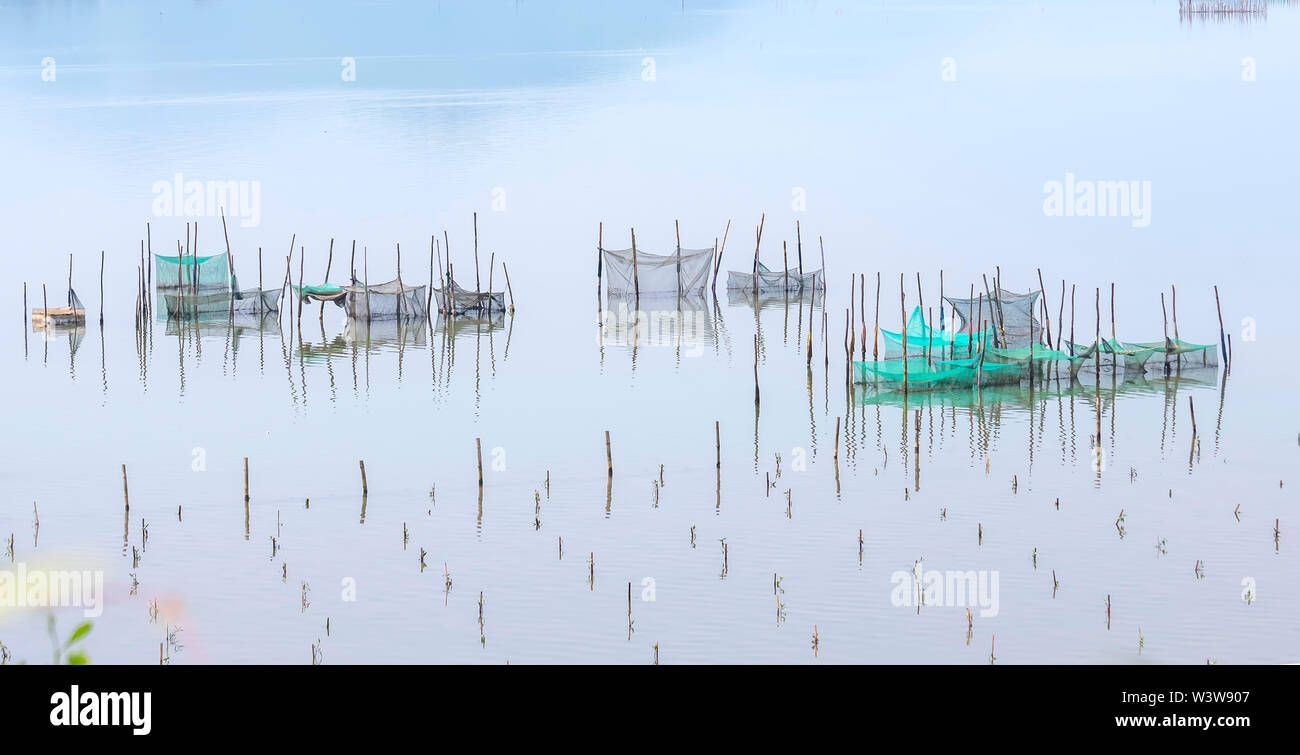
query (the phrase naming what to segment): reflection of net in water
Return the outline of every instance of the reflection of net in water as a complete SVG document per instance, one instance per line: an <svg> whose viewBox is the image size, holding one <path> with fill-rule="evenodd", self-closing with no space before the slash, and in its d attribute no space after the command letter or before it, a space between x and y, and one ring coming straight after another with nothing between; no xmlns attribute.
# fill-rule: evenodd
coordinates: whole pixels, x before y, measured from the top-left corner
<svg viewBox="0 0 1300 755"><path fill-rule="evenodd" d="M1189 24L1195 21L1227 23L1233 22L1247 24L1253 21L1263 21L1267 19L1267 2L1263 0L1179 0L1179 16L1180 22Z"/></svg>
<svg viewBox="0 0 1300 755"><path fill-rule="evenodd" d="M635 347L681 347L695 354L704 344L715 344L717 335L711 303L701 297L665 295L634 297L610 294L600 313L598 340L601 345Z"/></svg>

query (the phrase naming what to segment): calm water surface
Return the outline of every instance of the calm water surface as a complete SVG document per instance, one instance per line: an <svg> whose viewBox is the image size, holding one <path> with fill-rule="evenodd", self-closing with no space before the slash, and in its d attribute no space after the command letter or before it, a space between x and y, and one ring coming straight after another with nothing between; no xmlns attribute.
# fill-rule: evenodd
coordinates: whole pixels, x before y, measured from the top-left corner
<svg viewBox="0 0 1300 755"><path fill-rule="evenodd" d="M1252 23L1179 22L1176 3L708 4L121 4L0 2L0 219L9 252L0 331L7 432L0 444L0 536L15 535L12 565L105 570L105 607L87 644L94 663L156 663L166 628L181 627L171 663L308 663L315 642L325 663L651 663L724 662L987 663L995 633L997 663L1295 662L1297 548L1290 540L1298 411L1285 389L1296 368L1294 194L1300 157L1293 135L1300 8L1280 2ZM1055 323L1062 278L1077 286L1075 326L1082 340L1094 329L1097 287L1106 331L1113 280L1119 337L1144 342L1162 337L1160 294L1176 284L1181 337L1217 342L1216 284L1234 343L1233 368L1085 378L975 396L890 397L845 387L843 339L851 273L882 277L881 327L899 328L898 274L913 306L919 269L926 304L976 285L997 266L1010 290L1036 288L1041 267ZM493 320L356 326L331 305L282 321L133 326L134 281L146 221L156 250L174 250L190 218L153 215L153 184L185 178L259 182L259 223L229 222L239 279L279 282L291 237L305 250L305 280L320 283L333 239L332 282L343 281L353 239L373 282L394 277L399 242L404 279L427 279L429 237L446 231L462 285L473 266L473 213L477 211L480 265L508 263L516 312ZM754 303L725 295L685 306L682 335L631 341L600 325L594 254L601 222L606 246L666 250L711 245L728 230L722 269L748 269L763 212L762 260L776 269L800 222L805 263L827 266L830 300ZM1086 179L1152 181L1151 220L1044 217L1042 185L1070 173ZM997 616L948 605L894 606L892 574L924 568L998 573ZM61 305L69 252L90 320L82 332L33 332L21 310L48 292ZM44 613L0 608L0 642L29 663L49 660ZM200 217L199 250L224 249L219 217ZM130 473L130 519L122 509L121 464ZM250 459L251 503L242 503L242 459ZM481 497L474 464L477 438L487 472ZM762 410L752 402L756 333ZM604 431L611 432L614 478L606 478ZM62 632L81 619L78 609L58 609ZM356 59L356 82L341 81L343 57ZM41 81L43 58L55 58L56 80ZM715 470L714 422L721 430L721 471ZM811 310L815 357L805 364ZM1105 468L1093 468L1098 430ZM96 267L106 253L103 302Z"/></svg>

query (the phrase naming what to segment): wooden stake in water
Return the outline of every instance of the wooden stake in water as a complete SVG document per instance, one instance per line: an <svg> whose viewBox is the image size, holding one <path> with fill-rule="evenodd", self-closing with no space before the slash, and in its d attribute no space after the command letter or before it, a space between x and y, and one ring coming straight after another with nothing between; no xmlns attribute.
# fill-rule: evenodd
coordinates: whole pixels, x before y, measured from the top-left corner
<svg viewBox="0 0 1300 755"><path fill-rule="evenodd" d="M327 266L323 283L328 283L329 275L332 265L332 252L334 243L334 239L330 238L329 249L327 261ZM323 323L324 301L323 299L320 303L320 310L318 320Z"/></svg>
<svg viewBox="0 0 1300 755"><path fill-rule="evenodd" d="M610 433L607 429L604 433L605 446L607 462L607 477L612 478L613 471L612 468L612 455L610 437Z"/></svg>
<svg viewBox="0 0 1300 755"><path fill-rule="evenodd" d="M481 490L483 486L483 475L481 451L481 439L476 437L475 441L478 479L478 486Z"/></svg>
<svg viewBox="0 0 1300 755"><path fill-rule="evenodd" d="M1228 366L1227 359L1227 351L1225 329L1223 323L1219 294L1217 286L1215 284L1214 289L1216 304L1216 310L1220 327L1221 349L1223 353L1223 357L1226 367Z"/></svg>
<svg viewBox="0 0 1300 755"><path fill-rule="evenodd" d="M359 460L359 464L362 483L363 491L363 495L368 495L368 487L364 460Z"/></svg>
<svg viewBox="0 0 1300 755"><path fill-rule="evenodd" d="M639 281L635 232L634 228L631 229L632 251L632 261L634 289L634 302L637 308L639 308Z"/></svg>
<svg viewBox="0 0 1300 755"><path fill-rule="evenodd" d="M872 354L873 361L878 360L878 351L877 346L879 335L879 310L881 283L881 276L879 270L877 273L877 280L875 306L875 321L873 333Z"/></svg>
<svg viewBox="0 0 1300 755"><path fill-rule="evenodd" d="M124 506L125 511L129 514L129 498L127 472L126 465L122 463L121 467L123 488Z"/></svg>
<svg viewBox="0 0 1300 755"><path fill-rule="evenodd" d="M477 213L473 212L473 227L474 249L476 280L476 294L481 293L481 287L479 273L478 239L477 228Z"/></svg>
<svg viewBox="0 0 1300 755"><path fill-rule="evenodd" d="M907 339L906 316L904 280L904 274L900 273L900 314L902 323L901 334L903 374L903 391L906 395L908 388Z"/></svg>
<svg viewBox="0 0 1300 755"><path fill-rule="evenodd" d="M244 501L249 503L250 497L249 472L249 464L248 457L243 457L243 472L244 494Z"/></svg>

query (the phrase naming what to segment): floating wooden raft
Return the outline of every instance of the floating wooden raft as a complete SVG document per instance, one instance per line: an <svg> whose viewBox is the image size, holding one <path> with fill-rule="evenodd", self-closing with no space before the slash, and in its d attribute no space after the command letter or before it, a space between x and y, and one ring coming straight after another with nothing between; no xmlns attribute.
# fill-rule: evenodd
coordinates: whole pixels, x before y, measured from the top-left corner
<svg viewBox="0 0 1300 755"><path fill-rule="evenodd" d="M66 307L39 307L33 308L31 317L33 327L73 325L85 324L85 308L65 306Z"/></svg>

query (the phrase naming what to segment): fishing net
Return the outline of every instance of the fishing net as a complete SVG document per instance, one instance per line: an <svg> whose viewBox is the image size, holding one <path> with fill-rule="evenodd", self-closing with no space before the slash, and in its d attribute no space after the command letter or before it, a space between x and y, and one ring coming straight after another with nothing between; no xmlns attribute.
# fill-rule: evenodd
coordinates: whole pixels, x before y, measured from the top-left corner
<svg viewBox="0 0 1300 755"><path fill-rule="evenodd" d="M609 294L660 293L693 294L703 296L713 265L714 248L683 249L667 254L658 254L637 250L635 268L633 264L633 249L619 250L601 249L603 274Z"/></svg>
<svg viewBox="0 0 1300 755"><path fill-rule="evenodd" d="M455 283L454 279L449 279L450 296L445 289L433 289L434 298L439 312L461 315L487 315L505 312L505 292L478 292L466 289Z"/></svg>
<svg viewBox="0 0 1300 755"><path fill-rule="evenodd" d="M1157 353L1163 352L1164 358L1158 361L1167 363L1172 366L1186 367L1207 366L1218 366L1219 345L1196 344L1175 338L1166 338L1165 342L1139 343L1132 344L1132 346L1150 348Z"/></svg>
<svg viewBox="0 0 1300 755"><path fill-rule="evenodd" d="M873 384L889 387L905 387L909 390L941 390L993 385L1006 385L1019 383L1022 369L1019 364L994 364L977 358L927 361L923 358L915 358L880 361L854 361L852 365L855 382Z"/></svg>
<svg viewBox="0 0 1300 755"><path fill-rule="evenodd" d="M383 284L342 286L344 293L344 308L350 318L366 320L388 319L414 317L422 318L427 316L427 287L422 285L418 286L405 286L394 280Z"/></svg>
<svg viewBox="0 0 1300 755"><path fill-rule="evenodd" d="M978 352L982 335L934 329L927 325L920 307L913 309L906 326L907 348L909 354L927 354L942 357L963 358ZM885 354L887 358L901 357L903 349L903 333L883 330L881 332L885 347Z"/></svg>
<svg viewBox="0 0 1300 755"><path fill-rule="evenodd" d="M1030 342L1039 343L1042 329L1034 314L1040 292L1034 291L1024 294L1019 294L999 289L992 301L986 296L981 295L974 298L943 297L954 308L961 324L957 331L970 334L980 323L972 323L971 319L982 319L988 323L994 345L1007 348L1027 346Z"/></svg>
<svg viewBox="0 0 1300 755"><path fill-rule="evenodd" d="M821 270L800 274L796 268L782 271L772 271L760 262L757 266L757 290L761 293L797 291L814 287L825 290L824 274ZM751 272L728 271L727 290L753 291L755 287L755 274Z"/></svg>
<svg viewBox="0 0 1300 755"><path fill-rule="evenodd" d="M229 263L226 252L215 255L203 257L172 257L154 254L155 267L154 276L155 287L161 290L185 287L204 289L219 288L230 290Z"/></svg>
<svg viewBox="0 0 1300 755"><path fill-rule="evenodd" d="M273 313L278 311L279 290L264 290L250 289L233 294L223 291L193 294L161 293L166 313L169 317L182 316L189 317L210 315L233 314L255 315L259 313Z"/></svg>

